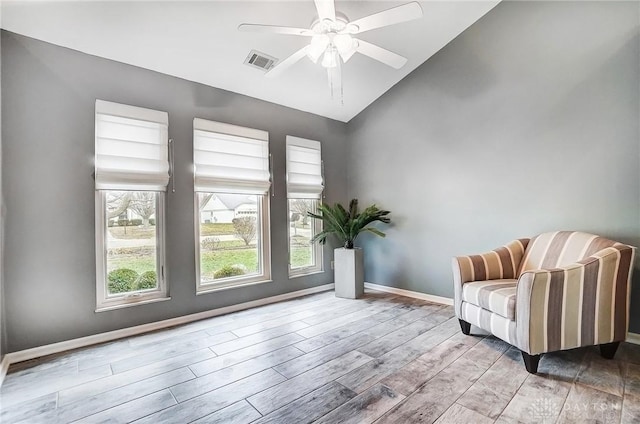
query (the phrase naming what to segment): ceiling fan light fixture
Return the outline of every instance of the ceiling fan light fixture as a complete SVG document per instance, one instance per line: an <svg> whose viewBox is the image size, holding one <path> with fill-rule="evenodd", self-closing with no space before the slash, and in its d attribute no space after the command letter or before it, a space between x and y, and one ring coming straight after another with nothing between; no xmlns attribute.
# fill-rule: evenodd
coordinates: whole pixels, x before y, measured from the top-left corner
<svg viewBox="0 0 640 424"><path fill-rule="evenodd" d="M326 18L319 21L318 20L318 24L316 28L316 32L319 33L326 33L332 31L335 26L335 22L330 19Z"/></svg>
<svg viewBox="0 0 640 424"><path fill-rule="evenodd" d="M341 54L346 53L353 49L353 38L348 34L338 34L333 37L333 43L337 49Z"/></svg>
<svg viewBox="0 0 640 424"><path fill-rule="evenodd" d="M350 23L348 24L347 24L344 30L344 32L351 34L354 34L358 33L359 29L359 26L355 24L351 23Z"/></svg>
<svg viewBox="0 0 640 424"><path fill-rule="evenodd" d="M321 64L324 68L333 68L337 66L339 58L338 53L335 47L329 46L326 50L323 57Z"/></svg>
<svg viewBox="0 0 640 424"><path fill-rule="evenodd" d="M345 63L350 59L357 50L358 46L358 43L356 39L352 38L352 36L348 34L338 34L333 38L333 43L336 47L340 56Z"/></svg>
<svg viewBox="0 0 640 424"><path fill-rule="evenodd" d="M328 36L324 35L317 35L313 36L310 44L307 49L307 55L309 59L316 63L320 57L325 51L330 42Z"/></svg>

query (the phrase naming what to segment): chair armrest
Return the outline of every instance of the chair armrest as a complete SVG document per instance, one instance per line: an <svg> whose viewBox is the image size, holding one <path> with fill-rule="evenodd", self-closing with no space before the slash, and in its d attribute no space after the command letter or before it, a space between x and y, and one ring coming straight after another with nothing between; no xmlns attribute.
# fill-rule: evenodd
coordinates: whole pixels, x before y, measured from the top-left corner
<svg viewBox="0 0 640 424"><path fill-rule="evenodd" d="M454 257L452 264L454 272L454 280L458 280L461 285L467 282L497 279L513 279L517 278L518 272L523 255L529 241L529 239L519 239L486 253L474 255Z"/></svg>
<svg viewBox="0 0 640 424"><path fill-rule="evenodd" d="M454 305L457 316L461 318L462 287L465 283L473 281L480 281L494 279L516 279L524 253L530 239L518 239L487 253L476 255L453 257L452 264L454 279Z"/></svg>
<svg viewBox="0 0 640 424"><path fill-rule="evenodd" d="M628 323L628 308L630 281L635 248L619 244L600 251L578 262L558 268L526 271L518 278L516 298L516 310L517 338L521 348L530 354L535 354L584 346L601 344L625 340Z"/></svg>

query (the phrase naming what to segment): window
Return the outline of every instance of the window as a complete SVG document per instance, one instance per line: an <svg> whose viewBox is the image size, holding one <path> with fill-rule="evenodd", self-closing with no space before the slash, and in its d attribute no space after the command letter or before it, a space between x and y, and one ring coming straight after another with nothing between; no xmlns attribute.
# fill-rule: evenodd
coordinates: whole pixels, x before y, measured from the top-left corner
<svg viewBox="0 0 640 424"><path fill-rule="evenodd" d="M267 195L270 185L268 132L246 128L200 119L194 119L194 184L195 188L197 293L201 293L224 288L270 280L269 199Z"/></svg>
<svg viewBox="0 0 640 424"><path fill-rule="evenodd" d="M97 100L96 105L95 183L96 191L96 231L97 309L102 310L166 298L168 293L164 269L164 196L169 177L167 113Z"/></svg>
<svg viewBox="0 0 640 424"><path fill-rule="evenodd" d="M311 239L322 230L321 222L308 217L307 212L317 210L324 187L322 173L321 146L319 142L295 137L287 136L286 147L289 243L289 276L293 277L322 271L322 248L316 243L311 244Z"/></svg>
<svg viewBox="0 0 640 424"><path fill-rule="evenodd" d="M311 239L321 230L321 222L308 217L307 211L316 212L318 207L319 201L315 199L288 199L289 229L289 272L290 276L305 274L322 270L322 248L316 243L310 243Z"/></svg>

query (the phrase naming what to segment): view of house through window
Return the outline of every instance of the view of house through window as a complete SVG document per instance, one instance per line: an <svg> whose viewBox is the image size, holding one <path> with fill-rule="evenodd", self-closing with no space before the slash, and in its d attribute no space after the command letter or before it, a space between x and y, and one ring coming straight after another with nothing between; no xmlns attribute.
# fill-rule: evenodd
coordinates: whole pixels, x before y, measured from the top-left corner
<svg viewBox="0 0 640 424"><path fill-rule="evenodd" d="M153 289L158 287L158 275L156 213L158 202L158 193L146 191L105 191L105 197L107 230L105 239L106 249L106 270L107 290L109 295Z"/></svg>
<svg viewBox="0 0 640 424"><path fill-rule="evenodd" d="M240 278L253 275L258 275L262 273L261 266L261 196L245 194L209 193L198 193L199 210L200 266L200 278L202 284L214 282L224 279Z"/></svg>
<svg viewBox="0 0 640 424"><path fill-rule="evenodd" d="M290 267L292 271L298 269L319 268L321 264L320 249L316 243L311 244L311 240L319 230L319 222L309 217L307 212L317 212L318 200L314 199L288 199L289 227L289 241Z"/></svg>

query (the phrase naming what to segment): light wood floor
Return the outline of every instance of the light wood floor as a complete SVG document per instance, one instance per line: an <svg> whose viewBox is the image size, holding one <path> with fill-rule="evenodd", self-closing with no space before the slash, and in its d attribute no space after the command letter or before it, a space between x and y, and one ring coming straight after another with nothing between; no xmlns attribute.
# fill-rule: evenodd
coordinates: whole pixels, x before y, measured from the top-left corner
<svg viewBox="0 0 640 424"><path fill-rule="evenodd" d="M132 422L141 423L346 423L396 423L427 422L450 423L573 422L640 423L640 346L623 344L613 361L602 360L594 347L542 356L538 376L526 373L519 352L501 341L486 335L462 336L451 307L370 291L363 300L335 299L332 291L245 311L13 366L0 391L0 423Z"/></svg>

